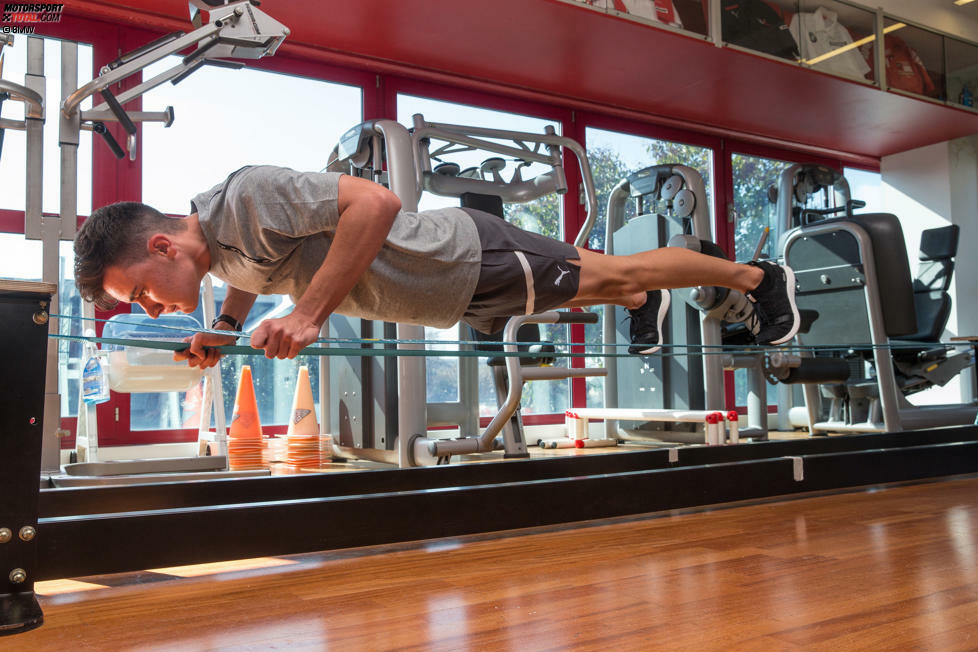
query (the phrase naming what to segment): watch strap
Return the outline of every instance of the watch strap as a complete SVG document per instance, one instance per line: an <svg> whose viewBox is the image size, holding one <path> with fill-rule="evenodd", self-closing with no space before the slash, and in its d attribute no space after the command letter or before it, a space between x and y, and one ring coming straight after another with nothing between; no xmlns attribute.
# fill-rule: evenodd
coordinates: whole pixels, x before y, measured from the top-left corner
<svg viewBox="0 0 978 652"><path fill-rule="evenodd" d="M212 329L216 328L218 323L223 322L231 326L234 331L240 332L242 329L242 324L233 317L224 313L220 313L213 321L211 325Z"/></svg>

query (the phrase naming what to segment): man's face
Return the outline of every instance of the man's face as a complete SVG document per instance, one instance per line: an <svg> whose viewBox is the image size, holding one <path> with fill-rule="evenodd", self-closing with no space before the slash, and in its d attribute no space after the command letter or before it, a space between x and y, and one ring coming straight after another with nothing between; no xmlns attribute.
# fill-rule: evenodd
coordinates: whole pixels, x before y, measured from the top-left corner
<svg viewBox="0 0 978 652"><path fill-rule="evenodd" d="M102 286L109 295L122 302L139 304L151 317L156 318L161 314L175 312L191 313L197 308L201 280L190 260L171 249L156 251L135 263L107 267Z"/></svg>

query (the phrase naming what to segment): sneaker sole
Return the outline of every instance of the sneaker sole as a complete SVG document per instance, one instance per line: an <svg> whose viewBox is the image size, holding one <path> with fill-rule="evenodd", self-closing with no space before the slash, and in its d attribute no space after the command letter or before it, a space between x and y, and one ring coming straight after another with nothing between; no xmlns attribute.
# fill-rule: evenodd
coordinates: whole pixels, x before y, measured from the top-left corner
<svg viewBox="0 0 978 652"><path fill-rule="evenodd" d="M660 290L662 296L657 316L657 329L659 333L659 341L657 345L653 347L639 351L637 355L650 355L656 353L661 349L662 339L662 324L671 302L671 296L668 290Z"/></svg>
<svg viewBox="0 0 978 652"><path fill-rule="evenodd" d="M793 319L792 327L786 335L779 339L769 342L770 345L778 345L789 341L796 335L800 327L800 317L795 300L795 293L796 289L795 276L792 269L785 265L781 266L785 273L787 290L790 305L792 309Z"/></svg>

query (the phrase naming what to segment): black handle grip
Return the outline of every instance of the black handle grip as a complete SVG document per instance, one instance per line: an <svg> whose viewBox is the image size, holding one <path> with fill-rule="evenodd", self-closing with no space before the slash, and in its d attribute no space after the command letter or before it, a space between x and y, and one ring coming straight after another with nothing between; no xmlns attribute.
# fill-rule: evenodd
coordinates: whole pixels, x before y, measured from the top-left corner
<svg viewBox="0 0 978 652"><path fill-rule="evenodd" d="M202 57L212 48L216 46L219 42L219 38L215 37L203 45L199 45L197 49L190 54L184 57L182 61L184 65L189 66Z"/></svg>
<svg viewBox="0 0 978 652"><path fill-rule="evenodd" d="M556 323L575 324L591 324L599 322L599 314L592 312L581 312L557 311L558 318Z"/></svg>
<svg viewBox="0 0 978 652"><path fill-rule="evenodd" d="M839 358L808 358L803 360L799 367L791 369L787 377L780 382L787 384L806 383L839 383L844 382L850 377L850 369L849 364L846 360Z"/></svg>
<svg viewBox="0 0 978 652"><path fill-rule="evenodd" d="M101 135L114 154L118 159L122 159L125 155L124 151L106 127L103 122L93 122L93 131Z"/></svg>
<svg viewBox="0 0 978 652"><path fill-rule="evenodd" d="M128 134L134 135L137 131L136 127L123 108L111 91L106 88L101 90L101 95L111 111Z"/></svg>

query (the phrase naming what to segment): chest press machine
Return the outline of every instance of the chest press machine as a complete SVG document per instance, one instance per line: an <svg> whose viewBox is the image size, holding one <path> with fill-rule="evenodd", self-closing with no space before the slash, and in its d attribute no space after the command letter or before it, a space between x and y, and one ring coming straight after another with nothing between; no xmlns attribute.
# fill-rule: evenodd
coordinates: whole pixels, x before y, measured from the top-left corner
<svg viewBox="0 0 978 652"><path fill-rule="evenodd" d="M542 366L551 361L543 350L540 357L490 358L499 409L481 435L464 436L479 431L476 357L459 358L459 401L448 403L428 403L424 357L399 357L395 366L385 358L333 359L321 356L320 395L324 424L328 424L334 436L334 452L341 457L358 457L405 467L448 463L451 456L504 449L506 458L529 457L519 408L524 382L604 375L605 370ZM582 245L597 213L590 168L583 148L571 139L557 136L551 127L538 134L426 122L421 114L416 116L411 130L391 120L376 120L357 125L344 134L331 156L327 169L372 179L388 186L401 200L404 210L416 211L422 191L459 199L462 205L494 213L502 219L502 202L527 202L551 193L563 194L568 188L563 166L563 153L572 152L577 158L588 208L586 223L574 244ZM502 332L502 349L509 354L526 351L539 336L536 323L597 323L596 313L551 311L511 318ZM380 333L404 341L397 348L418 349L424 345L407 343L423 339L423 327L374 323L332 315L329 336L370 338ZM485 152L493 155L477 168L465 168L443 159L459 152ZM428 438L428 427L457 426L463 435L455 439ZM526 180L521 171L534 163L548 167L547 171ZM508 181L501 174L507 162L499 156L512 157L518 164ZM471 340L471 334L460 330L460 340Z"/></svg>

